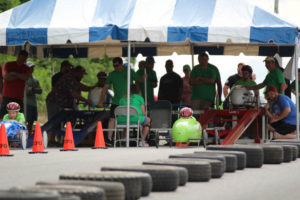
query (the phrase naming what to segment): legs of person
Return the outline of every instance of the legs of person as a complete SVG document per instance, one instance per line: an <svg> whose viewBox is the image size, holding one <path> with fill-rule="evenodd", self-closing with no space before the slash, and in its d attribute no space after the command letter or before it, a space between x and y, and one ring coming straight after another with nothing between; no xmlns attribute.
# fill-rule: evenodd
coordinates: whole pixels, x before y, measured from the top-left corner
<svg viewBox="0 0 300 200"><path fill-rule="evenodd" d="M114 129L115 127L115 118L110 118L108 124L108 128L110 129ZM112 140L113 132L114 131L108 131L108 139L111 140Z"/></svg>
<svg viewBox="0 0 300 200"><path fill-rule="evenodd" d="M273 135L275 139L296 139L297 138L296 133L296 131L293 132L285 135L279 134L279 133L275 131L274 133L273 131Z"/></svg>
<svg viewBox="0 0 300 200"><path fill-rule="evenodd" d="M50 121L55 115L61 111L61 109L57 104L49 102L46 102L47 111L48 117L48 121ZM48 139L48 140L51 144L51 142L55 142L55 135L53 133L49 132L47 133Z"/></svg>
<svg viewBox="0 0 300 200"><path fill-rule="evenodd" d="M28 132L29 134L33 134L34 132L33 127L34 121L37 121L37 107L35 106L27 105L26 108L26 119Z"/></svg>
<svg viewBox="0 0 300 200"><path fill-rule="evenodd" d="M150 121L151 121L149 117L148 118L147 116L145 125L143 125L141 138L143 142L144 141L145 141L150 129Z"/></svg>
<svg viewBox="0 0 300 200"><path fill-rule="evenodd" d="M110 108L110 117L108 123L108 128L110 129L114 129L115 127L115 117L114 112L115 108L119 105L112 104ZM112 139L114 131L108 131L107 142L107 146L111 146L113 145L113 141Z"/></svg>

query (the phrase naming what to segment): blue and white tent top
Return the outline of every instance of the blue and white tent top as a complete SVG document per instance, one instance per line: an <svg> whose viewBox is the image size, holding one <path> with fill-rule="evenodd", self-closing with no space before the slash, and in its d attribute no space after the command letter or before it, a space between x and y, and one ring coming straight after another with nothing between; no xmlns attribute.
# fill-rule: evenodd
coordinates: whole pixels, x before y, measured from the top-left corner
<svg viewBox="0 0 300 200"><path fill-rule="evenodd" d="M272 41L277 44L294 44L298 31L296 26L252 4L245 0L31 0L31 1L0 14L0 46L23 45L27 42L33 45L56 45L65 44L70 41L73 44L92 43L105 40L110 36L112 40L127 41L138 41L143 42L148 40L161 43L172 42L183 42L187 40L197 43L237 43L241 44L258 43L268 43Z"/></svg>

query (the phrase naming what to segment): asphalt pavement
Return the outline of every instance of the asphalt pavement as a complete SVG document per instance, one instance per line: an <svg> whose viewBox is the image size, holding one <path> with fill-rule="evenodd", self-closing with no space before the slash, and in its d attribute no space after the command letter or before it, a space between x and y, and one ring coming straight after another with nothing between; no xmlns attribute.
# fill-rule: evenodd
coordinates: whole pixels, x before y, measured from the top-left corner
<svg viewBox="0 0 300 200"><path fill-rule="evenodd" d="M101 149L79 148L79 151L71 152L62 152L57 148L47 148L48 154L28 154L29 150L10 149L14 157L0 157L0 189L6 189L17 186L28 186L33 185L38 181L57 180L60 174L75 172L86 172L99 171L102 166L109 166L140 165L144 161L150 161L160 159L167 159L170 154L193 153L194 151L205 150L202 148L176 148L162 147L158 149L151 147L145 148L117 148ZM153 192L147 197L140 198L143 200L162 200L166 199L179 200L197 200L201 199L210 200L254 200L266 200L270 199L275 200L296 200L300 199L300 159L289 163L284 163L277 165L265 165L261 168L248 168L231 173L226 173L220 178L216 179L212 179L208 182L188 182L186 186L180 187L174 192Z"/></svg>

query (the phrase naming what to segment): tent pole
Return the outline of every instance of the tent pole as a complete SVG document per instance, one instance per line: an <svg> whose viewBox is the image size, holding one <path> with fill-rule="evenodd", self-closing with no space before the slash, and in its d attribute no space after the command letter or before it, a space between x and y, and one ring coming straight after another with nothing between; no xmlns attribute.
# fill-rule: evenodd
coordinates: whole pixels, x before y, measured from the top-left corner
<svg viewBox="0 0 300 200"><path fill-rule="evenodd" d="M53 54L52 47L50 50L50 54L51 68L51 78L54 74L54 65Z"/></svg>
<svg viewBox="0 0 300 200"><path fill-rule="evenodd" d="M293 61L295 64L295 76L296 74L295 81L296 98L296 129L296 136L299 140L299 90L298 81L299 83L298 74L298 57L300 52L298 52L300 49L300 44L298 38L296 38L296 43L294 55L294 61Z"/></svg>
<svg viewBox="0 0 300 200"><path fill-rule="evenodd" d="M126 128L127 126L126 131L126 146L128 149L129 145L129 140L130 128L129 130L130 122L130 74L131 76L130 72L131 68L130 69L131 49L131 44L129 40L128 42L128 58L127 75L127 115Z"/></svg>
<svg viewBox="0 0 300 200"><path fill-rule="evenodd" d="M192 42L190 45L191 56L192 62L192 66L191 66L193 69L194 65L194 50Z"/></svg>
<svg viewBox="0 0 300 200"><path fill-rule="evenodd" d="M145 115L147 119L148 110L147 108L148 108L147 93L147 79L145 76L144 81L144 90L145 104L145 113L146 111ZM146 71L146 66L144 66L144 74L148 73Z"/></svg>

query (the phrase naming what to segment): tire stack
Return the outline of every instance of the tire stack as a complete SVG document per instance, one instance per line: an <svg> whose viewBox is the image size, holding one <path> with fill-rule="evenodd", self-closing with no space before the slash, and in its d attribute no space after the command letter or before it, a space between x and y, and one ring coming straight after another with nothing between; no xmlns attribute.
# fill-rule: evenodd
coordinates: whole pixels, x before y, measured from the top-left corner
<svg viewBox="0 0 300 200"><path fill-rule="evenodd" d="M149 195L151 191L168 192L175 191L180 186L184 186L188 182L208 182L212 178L221 178L224 173L233 173L237 170L243 170L246 168L260 168L264 164L279 164L283 162L290 162L297 159L300 155L300 141L286 140L276 140L269 143L258 145L228 145L224 146L216 145L209 145L206 150L192 153L169 155L169 158L161 160L147 161L143 162L142 165L126 166L103 166L99 172L67 173L60 175L58 181L40 181L34 186L15 188L8 190L0 190L0 200L4 199L45 200L97 200L135 200Z"/></svg>

